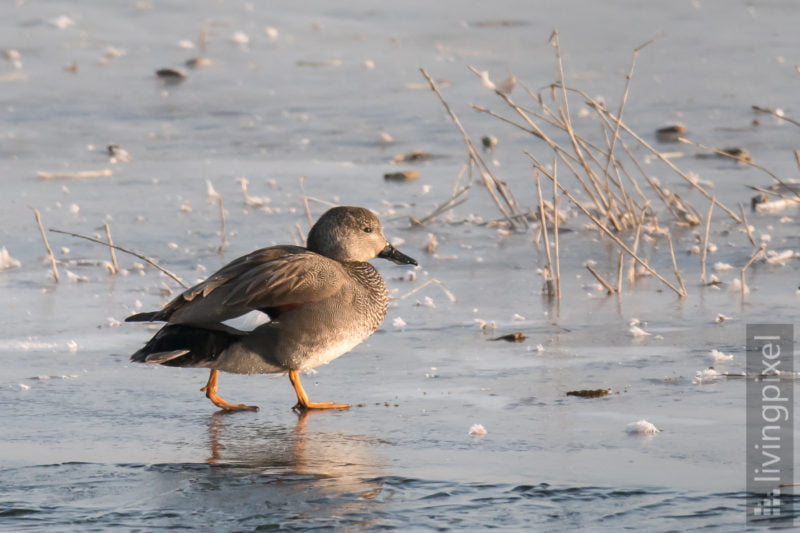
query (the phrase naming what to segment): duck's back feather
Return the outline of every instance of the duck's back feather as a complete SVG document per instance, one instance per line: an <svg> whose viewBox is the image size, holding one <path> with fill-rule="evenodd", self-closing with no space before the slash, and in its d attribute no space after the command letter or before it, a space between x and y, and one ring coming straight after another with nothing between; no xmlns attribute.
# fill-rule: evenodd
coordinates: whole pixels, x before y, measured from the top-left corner
<svg viewBox="0 0 800 533"><path fill-rule="evenodd" d="M337 292L346 278L341 263L300 247L284 245L261 249L236 259L213 274L206 280L190 288L175 298L160 311L141 313L128 317L125 321L165 321L175 324L200 325L207 326L240 316L254 310L292 308L329 297Z"/></svg>

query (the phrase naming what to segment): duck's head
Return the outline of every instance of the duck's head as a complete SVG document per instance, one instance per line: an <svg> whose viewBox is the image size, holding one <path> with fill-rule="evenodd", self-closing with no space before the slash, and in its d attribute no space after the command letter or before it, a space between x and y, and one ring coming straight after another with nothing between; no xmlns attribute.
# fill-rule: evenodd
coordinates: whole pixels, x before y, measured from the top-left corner
<svg viewBox="0 0 800 533"><path fill-rule="evenodd" d="M388 259L398 264L418 264L416 260L396 250L386 239L379 218L371 211L362 207L343 206L330 209L323 214L310 230L307 240L307 248L312 251L341 262L350 262L354 261L365 262L377 257Z"/></svg>

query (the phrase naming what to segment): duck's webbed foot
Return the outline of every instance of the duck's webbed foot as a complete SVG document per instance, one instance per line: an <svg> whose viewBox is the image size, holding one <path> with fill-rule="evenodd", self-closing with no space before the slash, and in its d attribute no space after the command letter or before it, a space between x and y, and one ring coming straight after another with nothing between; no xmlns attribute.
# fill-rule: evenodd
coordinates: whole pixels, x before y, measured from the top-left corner
<svg viewBox="0 0 800 533"><path fill-rule="evenodd" d="M225 401L217 394L219 370L212 370L206 386L201 389L201 391L205 391L208 399L218 407L226 411L257 411L260 409L256 406L253 406L241 404L232 404Z"/></svg>
<svg viewBox="0 0 800 533"><path fill-rule="evenodd" d="M289 370L289 377L297 396L298 401L292 409L300 411L318 409L350 409L350 404L339 404L332 402L310 402L307 395L304 390L300 380L299 371L295 370Z"/></svg>

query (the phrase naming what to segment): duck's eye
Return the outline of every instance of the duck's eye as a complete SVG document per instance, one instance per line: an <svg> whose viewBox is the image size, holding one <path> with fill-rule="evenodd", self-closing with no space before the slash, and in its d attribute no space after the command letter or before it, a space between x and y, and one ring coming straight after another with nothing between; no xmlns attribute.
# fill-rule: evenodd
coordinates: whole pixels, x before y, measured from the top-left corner
<svg viewBox="0 0 800 533"><path fill-rule="evenodd" d="M366 227L362 229L364 230L363 231L367 233L370 233L374 230L370 227Z"/></svg>

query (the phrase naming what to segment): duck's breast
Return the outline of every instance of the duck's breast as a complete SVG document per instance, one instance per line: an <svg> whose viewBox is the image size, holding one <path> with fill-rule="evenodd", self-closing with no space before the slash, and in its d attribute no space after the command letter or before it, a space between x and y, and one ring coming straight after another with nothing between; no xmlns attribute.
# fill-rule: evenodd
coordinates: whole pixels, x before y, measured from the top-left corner
<svg viewBox="0 0 800 533"><path fill-rule="evenodd" d="M386 315L389 298L387 289L383 280L375 269L367 263L348 264L344 266L348 274L348 281L342 285L341 289L325 299L300 305L289 311L283 313L273 322L264 326L263 336L257 332L244 343L254 346L261 343L260 348L270 363L289 369L306 370L329 362L346 353L365 340L379 327ZM273 346L268 347L262 344L262 340Z"/></svg>

